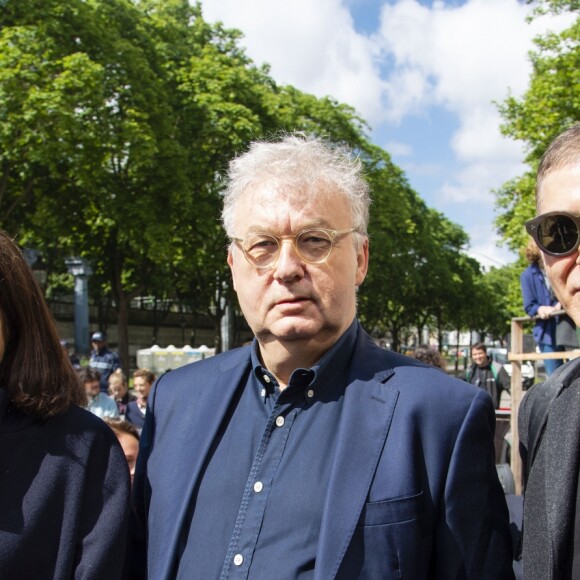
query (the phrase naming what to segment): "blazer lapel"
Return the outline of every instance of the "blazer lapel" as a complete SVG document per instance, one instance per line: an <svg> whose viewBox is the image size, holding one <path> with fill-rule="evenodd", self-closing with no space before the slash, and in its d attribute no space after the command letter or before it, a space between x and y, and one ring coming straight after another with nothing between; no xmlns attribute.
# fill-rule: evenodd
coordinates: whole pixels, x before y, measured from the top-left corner
<svg viewBox="0 0 580 580"><path fill-rule="evenodd" d="M162 537L157 538L165 548L160 549L157 554L160 560L155 577L168 579L172 577L177 548L180 544L180 534L190 507L191 497L207 455L232 399L247 369L248 356L241 359L237 357L230 357L224 361L217 376L193 375L192 380L210 383L203 390L201 397L195 399L193 408L185 404L178 410L182 420L173 439L177 444L172 453L172 465L165 465L172 478L170 488L176 501L168 503L169 513L155 514L167 525L163 527Z"/></svg>
<svg viewBox="0 0 580 580"><path fill-rule="evenodd" d="M315 580L327 580L335 577L340 565L364 506L389 429L398 396L398 390L383 383L394 373L390 370L377 374L375 378L367 381L356 380L346 387L343 410L337 432L337 446L326 499L322 519L315 575Z"/></svg>
<svg viewBox="0 0 580 580"><path fill-rule="evenodd" d="M546 509L549 537L553 538L551 545L553 564L552 569L559 569L560 563L558 557L566 552L568 539L572 529L574 509L576 498L576 486L579 471L580 435L580 377L564 388L552 405L546 429L546 471L545 475Z"/></svg>

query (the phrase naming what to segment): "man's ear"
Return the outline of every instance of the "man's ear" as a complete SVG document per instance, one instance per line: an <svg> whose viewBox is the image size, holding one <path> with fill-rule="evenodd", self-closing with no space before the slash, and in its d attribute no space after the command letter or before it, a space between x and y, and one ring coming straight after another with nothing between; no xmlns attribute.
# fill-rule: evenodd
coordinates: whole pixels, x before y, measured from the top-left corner
<svg viewBox="0 0 580 580"><path fill-rule="evenodd" d="M227 262L230 269L232 276L234 292L235 291L237 292L236 284L236 280L234 264L234 260L233 251L231 247L228 251Z"/></svg>
<svg viewBox="0 0 580 580"><path fill-rule="evenodd" d="M357 287L361 285L365 278L368 271L369 257L369 240L365 236L365 238L359 249L357 251L357 271L356 276L355 283Z"/></svg>

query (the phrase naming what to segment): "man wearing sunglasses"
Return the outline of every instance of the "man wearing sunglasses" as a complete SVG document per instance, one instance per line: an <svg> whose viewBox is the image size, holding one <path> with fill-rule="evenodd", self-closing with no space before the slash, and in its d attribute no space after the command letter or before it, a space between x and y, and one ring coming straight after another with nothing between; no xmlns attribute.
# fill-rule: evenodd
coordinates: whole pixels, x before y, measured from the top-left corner
<svg viewBox="0 0 580 580"><path fill-rule="evenodd" d="M381 348L363 331L356 318L356 294L367 273L369 250L367 231L370 198L360 162L348 152L307 136L289 136L276 143L254 143L248 152L232 162L224 198L223 225L231 241L227 257L240 307L255 337L251 345L174 370L160 378L150 393L135 479L135 508L147 530L149 578L159 579L335 579L507 579L513 577L507 508L495 467L493 442L494 410L490 395L433 367Z"/></svg>
<svg viewBox="0 0 580 580"><path fill-rule="evenodd" d="M545 383L533 386L525 396L519 410L519 430L526 483L524 511L523 566L526 580L567 579L580 578L580 506L578 479L580 464L580 357L558 368ZM548 148L541 160L537 174L536 195L537 216L525 224L542 253L545 270L554 292L562 307L578 325L580 318L580 123L558 136Z"/></svg>

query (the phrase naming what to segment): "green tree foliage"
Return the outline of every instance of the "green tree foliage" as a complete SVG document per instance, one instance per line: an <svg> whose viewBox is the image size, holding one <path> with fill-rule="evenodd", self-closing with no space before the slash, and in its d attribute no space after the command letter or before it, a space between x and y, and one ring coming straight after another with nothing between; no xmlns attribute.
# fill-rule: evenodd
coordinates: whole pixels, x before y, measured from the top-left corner
<svg viewBox="0 0 580 580"><path fill-rule="evenodd" d="M58 187L58 182L74 171L71 181L78 182L86 178L85 170L97 147L95 117L93 113L99 106L104 69L81 52L60 56L56 41L43 35L38 27L28 26L2 27L0 34L0 137L1 142L0 159L2 170L0 185L0 212L2 227L15 234L25 217L34 212L35 205L41 201L48 182Z"/></svg>
<svg viewBox="0 0 580 580"><path fill-rule="evenodd" d="M92 296L103 299L112 294L119 316L119 348L125 362L128 354L127 321L129 300L142 293L181 298L198 310L215 314L217 328L229 290L225 255L226 240L219 224L221 180L228 162L252 140L280 130L308 129L357 146L364 141L363 124L350 108L328 99L317 99L288 87L277 87L265 68L254 67L238 44L240 33L205 23L199 6L191 6L185 1L73 0L64 4L54 0L11 0L2 15L0 88L2 164L0 203L3 227L52 255L52 249L89 258L95 273L91 281Z"/></svg>
<svg viewBox="0 0 580 580"><path fill-rule="evenodd" d="M171 246L164 227L180 211L179 202L188 185L183 176L180 147L173 137L173 113L166 100L163 70L149 39L140 26L140 16L131 2L68 2L23 0L8 3L9 10L3 13L1 40L12 60L2 67L2 75L14 81L12 88L2 83L2 103L13 113L4 126L2 144L30 139L30 150L20 149L21 159L14 156L10 166L8 197L18 219L2 225L43 247L59 247L62 251L91 258L95 274L96 291L112 291L118 311L120 352L126 363L128 354L127 321L129 300L155 281L160 264L166 263ZM161 214L167 221L156 219Z"/></svg>
<svg viewBox="0 0 580 580"><path fill-rule="evenodd" d="M40 249L55 271L52 278L63 289L64 258L73 254L89 259L94 269L89 291L102 307L112 303L117 310L120 354L127 366L129 301L145 294L165 303L176 299L196 312L213 317L217 331L226 306L234 301L225 259L227 240L219 222L224 174L230 159L244 150L250 141L284 131L304 130L350 146L363 159L374 196L370 228L372 257L368 279L359 293L361 318L375 333L391 332L396 339L407 329L436 321L439 329L469 324L469 305L480 269L461 251L468 240L463 230L426 206L385 152L368 142L366 125L352 108L329 98L318 98L273 81L266 66L257 66L245 55L239 32L205 22L200 6L179 0L8 0L0 16L0 226Z"/></svg>
<svg viewBox="0 0 580 580"><path fill-rule="evenodd" d="M523 224L535 214L535 175L541 156L549 144L559 133L580 120L580 95L577 89L580 84L580 17L571 26L559 34L550 33L535 39L535 49L530 55L532 70L528 89L520 99L511 96L498 106L504 121L501 129L504 134L524 143L528 169L524 174L504 184L496 193L497 205L500 210L496 222L499 231L510 248L517 252L524 248L529 238ZM483 292L490 291L496 294L495 304L499 307L494 311L498 317L495 323L489 320L486 324L494 336L501 336L502 320L512 316L524 316L519 279L519 275L526 265L521 260L512 266L490 272L483 280ZM535 15L550 13L578 12L580 5L576 0L544 0L536 4ZM500 291L501 286L506 289L503 296Z"/></svg>
<svg viewBox="0 0 580 580"><path fill-rule="evenodd" d="M401 170L395 166L385 152L378 150L374 152L374 162L368 164L368 176L373 194L373 203L369 227L371 260L368 276L360 290L359 309L361 320L377 336L391 335L393 348L398 349L409 328L420 329L428 323L438 328L441 345L443 330L471 327L468 312L473 306L471 298L475 280L480 274L478 263L465 255L464 248L468 240L464 231L439 213L427 207L409 185Z"/></svg>
<svg viewBox="0 0 580 580"><path fill-rule="evenodd" d="M565 12L574 12L580 10L580 0L540 0L539 2L536 0L527 0L528 4L536 5L534 12L535 14L540 15L549 13L558 14Z"/></svg>
<svg viewBox="0 0 580 580"><path fill-rule="evenodd" d="M178 117L180 138L187 155L186 165L193 198L187 206L199 210L194 212L183 211L176 232L182 246L175 249L174 260L175 287L180 298L195 310L203 312L214 319L218 340L221 319L226 305L233 300L225 258L226 240L218 220L221 208L221 189L224 183L218 178L224 175L229 160L246 148L249 142L285 130L304 130L320 134L355 147L366 141L362 132L364 125L351 108L328 99L318 99L289 87L279 87L269 75L267 67L257 68L238 45L240 34L236 31L226 30L219 24L211 26L203 20L200 7L177 1L169 3L151 0L143 5L154 20L158 50L168 55L167 68ZM171 29L161 23L172 22Z"/></svg>
<svg viewBox="0 0 580 580"><path fill-rule="evenodd" d="M483 335L489 334L495 340L500 341L503 346L506 336L511 332L511 318L524 315L519 279L522 269L520 262L499 268L492 268L477 280L477 287L474 294L473 327Z"/></svg>
<svg viewBox="0 0 580 580"><path fill-rule="evenodd" d="M502 133L524 143L526 150L526 159L529 169L524 175L505 184L497 193L497 202L501 212L497 220L498 229L513 250L523 247L527 239L523 224L534 215L534 178L541 155L556 135L580 120L580 94L577 88L580 84L580 17L570 27L559 34L550 33L535 40L536 49L530 55L533 68L528 89L520 100L511 96L498 106L503 119ZM578 10L578 1L546 0L539 5L540 11L561 12Z"/></svg>

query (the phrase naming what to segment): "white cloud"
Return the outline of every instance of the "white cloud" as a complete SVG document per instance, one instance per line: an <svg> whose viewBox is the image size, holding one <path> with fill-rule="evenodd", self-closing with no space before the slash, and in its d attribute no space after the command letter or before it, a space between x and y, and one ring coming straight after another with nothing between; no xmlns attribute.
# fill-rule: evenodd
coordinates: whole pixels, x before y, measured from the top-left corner
<svg viewBox="0 0 580 580"><path fill-rule="evenodd" d="M531 67L527 53L534 48L532 38L549 28L558 32L576 16L568 14L525 22L532 7L518 0L467 0L458 6L436 0L428 7L415 0L384 0L377 32L366 36L356 31L348 6L349 0L202 0L204 16L210 21L221 20L226 26L243 30L242 44L256 64L269 63L274 80L320 97L328 95L355 108L373 127L375 135L388 134L389 128L406 128L405 122L411 117L419 117L428 123L434 111L442 109L457 123L451 139L431 144L433 158L429 158L428 146L415 135L394 138L385 148L393 154L403 156L403 165L411 180L416 176L432 175L432 192L419 191L429 203L442 211L457 212L457 203L479 203L483 215L491 214L494 201L492 190L522 171L522 146L501 136L499 130L500 118L493 101L501 102L511 93L518 96L527 88ZM493 257L498 251L493 242L493 226L489 223L481 243L475 240L478 236L465 211L459 221L474 240L474 250ZM430 198L435 191L439 198Z"/></svg>
<svg viewBox="0 0 580 580"><path fill-rule="evenodd" d="M249 56L259 65L267 62L271 67L271 74L280 84L292 84L301 90L320 97L331 96L352 106L370 122L380 118L382 109L381 98L385 90L385 83L380 76L377 48L372 40L356 32L350 13L340 0L291 0L202 0L204 18L210 21L222 20L227 27L241 29L245 36L243 43Z"/></svg>
<svg viewBox="0 0 580 580"><path fill-rule="evenodd" d="M524 171L522 144L504 137L499 130L500 119L497 111L486 111L478 107L463 117L461 126L453 135L450 145L455 155L459 168L450 174L440 190L441 195L440 200L444 203L472 203L476 201L492 205L494 200L492 192L508 180Z"/></svg>
<svg viewBox="0 0 580 580"><path fill-rule="evenodd" d="M441 106L458 115L463 126L475 112L483 119L482 125L497 126L497 112L491 100L504 100L510 88L514 94L519 94L526 88L530 69L527 54L532 47L532 37L545 29L548 22L557 29L570 20L569 16L536 20L530 25L524 20L531 7L516 0L469 0L461 6L449 7L440 1L427 8L415 0L400 0L383 6L379 31L370 38L358 33L347 6L340 0L292 0L202 0L203 14L210 21L222 20L226 26L242 30L244 37L242 44L257 64L269 63L274 79L318 96L330 96L351 105L374 126L382 121L400 122L409 114L423 113L433 106ZM384 65L393 62L395 68Z"/></svg>
<svg viewBox="0 0 580 580"><path fill-rule="evenodd" d="M418 176L427 176L431 177L435 176L439 176L444 173L444 168L441 164L437 163L418 163L405 160L398 164L405 172L409 174L411 173Z"/></svg>
<svg viewBox="0 0 580 580"><path fill-rule="evenodd" d="M472 243L466 253L481 263L484 268L488 270L492 267L500 267L508 264L516 259L515 255L506 248L505 245L501 245L500 240L490 227L479 226L473 229L473 233Z"/></svg>
<svg viewBox="0 0 580 580"><path fill-rule="evenodd" d="M527 85L530 68L527 53L533 47L532 38L549 26L559 28L572 19L568 16L556 18L546 17L528 24L525 19L531 8L515 0L469 0L461 6L450 7L441 2L435 2L432 8L423 6L416 0L400 0L383 7L380 30L375 39L385 56L394 59L396 70L394 78L396 89L389 92L389 105L405 114L405 103L415 109L418 103L425 107L440 105L462 116L468 114L474 107L495 109L490 101L504 99L510 88L514 94L520 94ZM400 78L421 77L423 81L400 82Z"/></svg>
<svg viewBox="0 0 580 580"><path fill-rule="evenodd" d="M396 142L392 141L387 143L382 147L390 154L396 156L407 157L413 154L413 148L410 144L406 143Z"/></svg>
<svg viewBox="0 0 580 580"><path fill-rule="evenodd" d="M448 177L440 190L442 203L486 202L490 206L494 203L491 191L522 170L522 145L502 136L499 130L501 119L494 103L503 101L509 94L520 95L527 88L531 67L527 54L533 47L533 37L544 31L548 25L554 29L560 29L571 21L570 15L557 18L550 17L534 20L530 25L525 20L531 8L515 0L469 0L461 6L451 7L437 1L431 8L422 5L416 0L400 0L383 7L380 30L375 39L386 57L394 60L395 71L389 78L388 117L391 122L400 122L406 115L425 114L433 107L442 107L456 116L459 126L452 137L450 144L459 168Z"/></svg>

